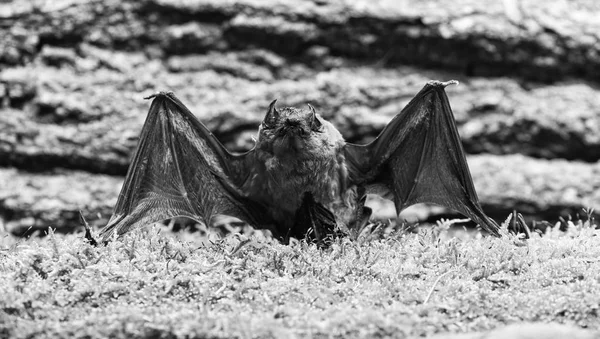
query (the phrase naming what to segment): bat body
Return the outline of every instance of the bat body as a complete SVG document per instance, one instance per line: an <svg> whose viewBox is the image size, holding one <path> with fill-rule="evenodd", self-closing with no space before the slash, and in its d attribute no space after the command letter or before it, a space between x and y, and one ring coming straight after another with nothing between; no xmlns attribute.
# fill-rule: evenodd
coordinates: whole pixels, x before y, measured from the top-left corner
<svg viewBox="0 0 600 339"><path fill-rule="evenodd" d="M271 230L275 237L285 241L292 237L301 238L310 233L319 240L336 231L347 233L360 228L369 218L370 210L364 206L365 195L372 192L394 200L397 212L413 204L427 202L449 207L469 217L492 235L498 236L498 225L484 214L479 204L444 87L451 83L433 81L428 83L369 145L347 144L338 130L317 114L311 105L306 110L290 107L277 109L273 101L259 129L255 148L243 154L233 154L227 151L202 123L171 93L160 93L155 95L140 137L139 143L110 221L101 232L102 241L107 241L115 233L119 235L131 229L172 217L184 216L207 223L214 214L226 214L240 218L255 227Z"/></svg>
<svg viewBox="0 0 600 339"><path fill-rule="evenodd" d="M305 231L303 227L294 231L295 215L302 204L305 193L309 193L317 201L334 214L339 227L345 228L352 221L351 217L354 211L353 190L347 190L348 176L344 153L345 142L339 131L330 123L319 117L311 106L306 110L288 107L276 111L273 102L270 106L266 121L272 120L272 126L264 123L260 126L256 144L253 154L255 164L250 178L241 187L248 197L265 205L271 218L284 230L295 236L303 236L297 231Z"/></svg>

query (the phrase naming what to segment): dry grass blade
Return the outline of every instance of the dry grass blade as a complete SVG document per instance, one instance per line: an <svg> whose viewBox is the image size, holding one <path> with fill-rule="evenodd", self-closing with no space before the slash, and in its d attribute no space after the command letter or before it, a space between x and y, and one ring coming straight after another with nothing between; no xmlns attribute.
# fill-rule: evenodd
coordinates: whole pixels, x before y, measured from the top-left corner
<svg viewBox="0 0 600 339"><path fill-rule="evenodd" d="M455 271L455 269L451 269L438 277L430 289L426 297L423 301L423 304L427 304L431 297L435 289L435 288L441 279L445 277L447 275Z"/></svg>

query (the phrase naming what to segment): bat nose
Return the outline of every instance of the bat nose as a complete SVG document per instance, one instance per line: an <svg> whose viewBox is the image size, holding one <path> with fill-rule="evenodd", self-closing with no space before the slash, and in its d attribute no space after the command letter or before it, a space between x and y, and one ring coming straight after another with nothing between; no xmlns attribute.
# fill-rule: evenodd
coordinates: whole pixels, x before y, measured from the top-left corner
<svg viewBox="0 0 600 339"><path fill-rule="evenodd" d="M305 129L304 129L299 120L287 119L286 119L284 127L280 130L279 134L283 136L289 133L295 135L305 135L306 133Z"/></svg>
<svg viewBox="0 0 600 339"><path fill-rule="evenodd" d="M295 127L300 126L301 122L299 120L291 119L287 118L285 122L287 126L291 127Z"/></svg>

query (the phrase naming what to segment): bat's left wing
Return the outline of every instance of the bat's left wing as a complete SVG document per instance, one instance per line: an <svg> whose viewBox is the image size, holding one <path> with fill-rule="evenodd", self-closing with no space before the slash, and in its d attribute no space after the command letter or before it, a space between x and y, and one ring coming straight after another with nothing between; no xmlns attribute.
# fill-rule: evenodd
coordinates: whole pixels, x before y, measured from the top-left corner
<svg viewBox="0 0 600 339"><path fill-rule="evenodd" d="M245 198L239 187L252 173L254 167L252 153L237 155L229 153L214 136L172 93L161 92L155 95L142 130L138 145L128 171L111 218L100 234L103 242L109 240L113 233L122 234L134 228L173 217L182 216L206 222L215 214L225 214L237 217L256 226L264 226L270 223L262 206Z"/></svg>
<svg viewBox="0 0 600 339"><path fill-rule="evenodd" d="M369 191L378 188L392 194L398 214L404 208L417 203L433 203L453 209L469 217L492 235L499 236L499 226L482 211L472 180L450 105L444 89L447 85L457 83L453 81L448 82L430 81L386 127L372 143L365 145L347 144L345 149L346 163L350 176L350 182Z"/></svg>

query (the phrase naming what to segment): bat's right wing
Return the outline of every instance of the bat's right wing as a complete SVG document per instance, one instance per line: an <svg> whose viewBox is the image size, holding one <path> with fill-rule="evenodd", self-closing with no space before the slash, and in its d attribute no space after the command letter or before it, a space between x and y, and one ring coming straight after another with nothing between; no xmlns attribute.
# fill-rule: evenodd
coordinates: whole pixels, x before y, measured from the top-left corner
<svg viewBox="0 0 600 339"><path fill-rule="evenodd" d="M239 185L252 173L253 167L252 151L242 155L234 155L228 152L208 129L171 93L162 92L155 95L141 134L140 139L116 205L108 224L100 231L101 241L108 241L114 233L120 235L134 228L177 216L183 216L208 223L214 214L225 214L237 217L256 226L264 226L270 223L262 206L245 198L239 189Z"/></svg>
<svg viewBox="0 0 600 339"><path fill-rule="evenodd" d="M499 226L482 211L471 177L452 111L444 87L455 82L430 81L386 127L372 143L365 145L346 144L345 152L351 183L361 187L383 189L393 196L397 212L415 203L432 203L451 208L469 217L492 235L499 236Z"/></svg>

